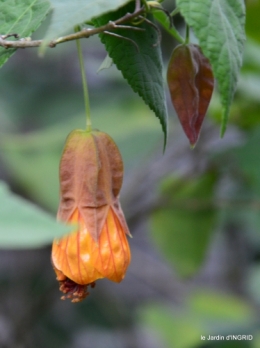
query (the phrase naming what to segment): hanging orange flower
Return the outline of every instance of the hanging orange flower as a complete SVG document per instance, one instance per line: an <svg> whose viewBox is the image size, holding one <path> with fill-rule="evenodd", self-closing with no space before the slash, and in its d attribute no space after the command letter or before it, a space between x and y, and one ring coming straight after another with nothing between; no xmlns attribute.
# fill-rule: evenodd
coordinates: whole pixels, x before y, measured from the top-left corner
<svg viewBox="0 0 260 348"><path fill-rule="evenodd" d="M115 143L107 134L97 131L74 130L68 137L62 156L60 164L60 204L58 212L58 219L65 222L76 226L75 231L60 239L54 240L52 250L52 261L60 286L60 290L66 295L61 298L72 298L73 303L80 301L88 295L87 286L94 286L96 280L105 277L118 283L124 278L131 256L126 234L130 235L119 201L118 195L122 185L123 175L123 162L119 151Z"/></svg>

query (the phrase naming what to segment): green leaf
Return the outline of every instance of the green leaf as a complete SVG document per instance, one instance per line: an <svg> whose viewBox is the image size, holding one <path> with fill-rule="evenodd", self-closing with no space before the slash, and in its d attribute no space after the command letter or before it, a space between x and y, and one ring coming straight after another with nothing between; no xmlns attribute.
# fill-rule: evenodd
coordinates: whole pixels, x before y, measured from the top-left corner
<svg viewBox="0 0 260 348"><path fill-rule="evenodd" d="M164 305L156 304L149 304L139 308L138 315L140 323L140 326L143 326L144 324L150 328L154 334L158 333L158 346L163 347L186 348L199 347L199 343L202 341L200 336L203 331L203 327L193 317L191 318L186 314L178 311L174 311L170 308Z"/></svg>
<svg viewBox="0 0 260 348"><path fill-rule="evenodd" d="M243 176L246 181L252 189L254 193L257 197L260 197L260 161L258 160L259 156L260 127L258 126L250 132L248 139L246 143L232 150L232 155L238 165L238 171L243 172Z"/></svg>
<svg viewBox="0 0 260 348"><path fill-rule="evenodd" d="M158 334L160 341L157 346L171 348L187 348L202 347L201 342L201 336L220 335L224 338L220 339L224 341L226 336L231 334L239 334L244 331L248 334L252 334L252 332L248 332L248 328L257 325L254 310L247 302L237 297L204 290L198 289L182 302L183 306L174 307L170 302L168 306L160 304L146 304L140 307L138 311L139 326L147 325L154 334ZM216 341L216 347L227 348L232 346L228 345L219 345ZM238 341L231 347L238 347ZM248 347L243 345L239 347ZM210 345L206 347L213 347Z"/></svg>
<svg viewBox="0 0 260 348"><path fill-rule="evenodd" d="M172 262L174 267L181 276L190 276L196 272L203 262L210 238L215 224L216 212L211 205L216 178L215 174L209 173L198 179L191 179L171 178L164 183L162 202L166 202L163 207L154 212L151 220L152 236L156 245L160 248L167 259Z"/></svg>
<svg viewBox="0 0 260 348"><path fill-rule="evenodd" d="M218 320L225 327L229 325L245 325L253 319L254 317L253 309L248 304L237 297L226 294L223 294L207 290L196 290L188 299L187 304L192 312L199 318L203 318L206 323L207 320L211 321L215 321L215 327Z"/></svg>
<svg viewBox="0 0 260 348"><path fill-rule="evenodd" d="M226 128L230 106L232 102L237 83L239 73L242 63L243 46L245 39L245 33L244 29L245 23L245 9L244 0L177 0L176 3L186 21L192 28L199 41L199 43L205 55L210 61L213 68L214 75L218 82L223 109L223 116L221 133L222 137Z"/></svg>
<svg viewBox="0 0 260 348"><path fill-rule="evenodd" d="M144 31L139 31L127 29L118 29L113 31L113 33L124 37L119 37L111 36L103 33L99 35L104 44L109 55L115 64L134 91L140 95L145 102L160 120L166 141L167 133L167 113L162 72L162 60L160 46L158 40L158 33L153 26L144 21L138 27L146 30ZM95 26L100 26L105 24L110 20L114 21L129 12L133 12L134 8L134 2L117 11L105 15L94 20ZM146 18L152 21L152 18L149 14Z"/></svg>
<svg viewBox="0 0 260 348"><path fill-rule="evenodd" d="M1 134L1 140L3 160L6 164L12 176L12 178L27 194L31 199L53 211L56 211L59 203L59 190L58 171L59 161L62 150L64 144L64 140L69 131L66 133L57 133L57 129L53 128L47 130L32 132L31 134L21 135L21 136L10 134L6 137Z"/></svg>
<svg viewBox="0 0 260 348"><path fill-rule="evenodd" d="M53 239L71 231L71 227L65 226L56 222L56 221L53 217L41 210L36 206L22 198L8 191L7 186L2 182L0 182L0 200L1 204L0 215L0 248L32 248L41 247L52 242Z"/></svg>
<svg viewBox="0 0 260 348"><path fill-rule="evenodd" d="M51 22L45 37L45 40L48 40L56 38L68 31L74 31L74 27L79 24L81 24L90 20L94 17L100 16L105 13L118 8L128 2L130 0L94 0L96 1L90 0L50 0L53 11Z"/></svg>
<svg viewBox="0 0 260 348"><path fill-rule="evenodd" d="M14 33L18 34L20 38L29 37L39 26L45 18L50 9L50 5L49 1L45 0L25 0L21 1L17 0L10 0L6 1L0 1L0 34L10 34ZM14 49L6 49L0 46L0 68L16 50Z"/></svg>
<svg viewBox="0 0 260 348"><path fill-rule="evenodd" d="M257 1L247 1L246 4L246 33L247 37L251 37L259 43L260 43L260 33L258 29L259 27L259 18L260 8L260 4L259 0Z"/></svg>
<svg viewBox="0 0 260 348"><path fill-rule="evenodd" d="M103 70L106 69L110 68L113 64L113 60L107 55L97 71L97 73L98 73Z"/></svg>

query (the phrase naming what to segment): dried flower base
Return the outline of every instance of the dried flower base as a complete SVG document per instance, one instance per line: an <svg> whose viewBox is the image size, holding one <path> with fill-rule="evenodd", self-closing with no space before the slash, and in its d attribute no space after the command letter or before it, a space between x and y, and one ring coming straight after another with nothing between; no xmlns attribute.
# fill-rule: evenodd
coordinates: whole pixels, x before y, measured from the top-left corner
<svg viewBox="0 0 260 348"><path fill-rule="evenodd" d="M95 287L95 282L93 282L89 284L83 285L75 283L75 282L68 278L66 278L66 279L59 282L60 284L59 290L65 294L60 298L63 300L67 299L71 299L71 302L76 303L76 302L80 302L84 299L90 294L87 290L87 289L89 285L93 288Z"/></svg>

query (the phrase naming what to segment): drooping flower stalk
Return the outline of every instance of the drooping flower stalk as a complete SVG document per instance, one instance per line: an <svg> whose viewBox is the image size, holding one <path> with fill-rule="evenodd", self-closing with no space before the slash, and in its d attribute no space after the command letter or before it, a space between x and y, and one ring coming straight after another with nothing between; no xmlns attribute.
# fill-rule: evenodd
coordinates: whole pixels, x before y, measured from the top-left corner
<svg viewBox="0 0 260 348"><path fill-rule="evenodd" d="M85 104L86 120L86 128L87 130L91 130L92 123L91 120L90 105L88 89L87 81L85 71L84 60L81 47L80 40L81 39L78 39L76 40L78 55L80 66L82 82L84 99ZM80 27L76 27L75 30L76 32L80 31Z"/></svg>

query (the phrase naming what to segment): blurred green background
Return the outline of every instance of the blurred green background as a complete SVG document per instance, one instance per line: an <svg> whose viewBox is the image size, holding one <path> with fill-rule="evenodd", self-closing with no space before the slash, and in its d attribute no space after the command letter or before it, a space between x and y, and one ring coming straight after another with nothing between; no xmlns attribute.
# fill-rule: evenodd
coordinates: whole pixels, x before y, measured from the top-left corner
<svg viewBox="0 0 260 348"><path fill-rule="evenodd" d="M159 122L139 97L132 92L115 67L96 73L106 54L97 37L82 41L89 87L93 126L110 134L116 141L122 153L125 165L125 177L121 200L133 238L129 241L132 252L132 261L124 281L119 285L100 279L87 299L79 304L60 301L58 287L50 261L50 245L36 249L0 250L0 348L69 347L86 348L259 348L260 344L259 316L260 312L260 51L260 33L257 29L260 10L259 1L247 0L247 41L245 46L244 63L231 112L229 126L224 138L219 138L221 108L216 88L196 149L191 150L169 102L170 131L167 149L163 155L163 136ZM0 71L0 179L8 184L11 190L55 217L59 199L58 167L60 155L67 135L72 129L84 127L85 121L81 81L75 43L69 43L49 50L44 58L39 58L35 49L19 50ZM176 42L163 31L162 46L165 65ZM18 219L18 211L14 207L9 215L22 237L25 233ZM215 336L235 335L236 340L208 340L208 335ZM182 30L182 19L177 16L175 24ZM42 38L43 28L34 35ZM40 226L33 225L36 235ZM2 199L0 213L6 203ZM5 225L0 220L0 232ZM247 335L247 341L238 335Z"/></svg>

